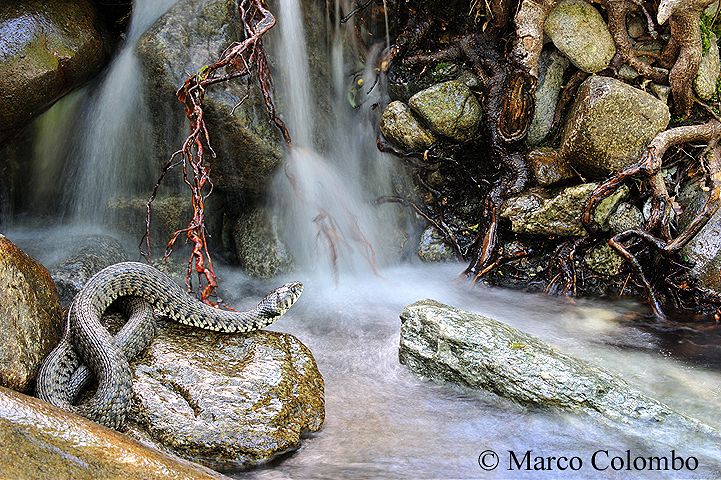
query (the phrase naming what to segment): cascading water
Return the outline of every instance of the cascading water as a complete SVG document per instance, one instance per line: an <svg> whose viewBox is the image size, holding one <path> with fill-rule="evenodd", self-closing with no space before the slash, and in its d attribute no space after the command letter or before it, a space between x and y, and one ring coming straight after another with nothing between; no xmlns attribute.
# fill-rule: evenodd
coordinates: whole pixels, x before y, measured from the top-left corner
<svg viewBox="0 0 721 480"><path fill-rule="evenodd" d="M279 173L274 186L276 210L283 221L285 237L298 269L318 281L333 279L337 284L342 273L377 272L378 267L397 255L391 245L398 240L394 208L373 207L373 199L393 192L393 177L396 173L391 163L376 150L373 131L368 121L373 106L384 102L383 82L373 70L374 58L379 52L379 48L374 49L369 56L365 70L352 82L359 86L355 101L361 104L354 113L348 101L349 83L353 75L348 75L342 48L342 41L337 24L332 56L332 89L335 98L330 133L325 141L329 146L321 148L315 145L316 130L322 128L314 105L300 4L298 0L280 0L278 15L279 35L278 44L278 71L281 87L278 93L285 106L284 115L293 139L293 146L289 151L284 169Z"/></svg>
<svg viewBox="0 0 721 480"><path fill-rule="evenodd" d="M152 141L147 109L144 100L144 82L143 73L135 49L141 35L178 0L135 0L127 36L121 48L95 89L86 87L82 92L88 99L80 108L80 119L76 122L71 121L75 110L69 103L76 97L70 96L52 110L67 112L64 124L50 118L40 122L38 134L40 145L62 145L62 141L53 143L58 134L54 133L59 127L66 138L67 149L58 152L52 148L36 149L35 166L41 177L55 181L58 177L49 177L48 165L60 165L58 155L65 155L62 195L59 216L63 221L78 224L99 225L108 221L108 202L119 197L147 191L147 180L156 174L148 170ZM48 197L41 197L38 201L51 202L56 192L47 192Z"/></svg>

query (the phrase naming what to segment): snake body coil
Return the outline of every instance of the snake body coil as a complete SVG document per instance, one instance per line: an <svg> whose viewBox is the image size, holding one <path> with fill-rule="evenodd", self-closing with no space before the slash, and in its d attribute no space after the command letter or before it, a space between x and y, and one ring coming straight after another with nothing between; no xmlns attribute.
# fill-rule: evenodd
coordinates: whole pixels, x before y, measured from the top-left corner
<svg viewBox="0 0 721 480"><path fill-rule="evenodd" d="M300 282L288 283L272 291L254 308L244 312L219 310L194 299L169 277L151 266L135 262L124 262L107 267L92 277L76 297L68 313L63 339L45 361L38 375L36 393L39 398L116 429L122 427L130 404L131 384L129 360L151 341L155 331L153 312L183 324L220 332L248 332L266 327L285 313L301 295L303 288ZM112 302L121 297L135 297L127 303L131 318L114 339L100 322L101 316ZM80 391L89 381L89 372L82 373L81 360L93 372L98 385L96 391L88 400L78 405L71 404Z"/></svg>

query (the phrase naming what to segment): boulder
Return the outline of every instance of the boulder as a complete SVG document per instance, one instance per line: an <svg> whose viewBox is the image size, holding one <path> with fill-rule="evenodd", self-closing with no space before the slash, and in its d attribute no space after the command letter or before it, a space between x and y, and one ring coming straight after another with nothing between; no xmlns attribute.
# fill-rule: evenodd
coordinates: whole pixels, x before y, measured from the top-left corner
<svg viewBox="0 0 721 480"><path fill-rule="evenodd" d="M293 259L279 235L277 218L264 207L256 207L238 220L235 224L232 234L236 253L240 265L249 276L266 279L291 270L293 265Z"/></svg>
<svg viewBox="0 0 721 480"><path fill-rule="evenodd" d="M472 91L462 82L454 80L448 82L437 84L412 96L409 101L410 107L433 132L459 142L467 141L473 138L480 122L481 114L481 106Z"/></svg>
<svg viewBox="0 0 721 480"><path fill-rule="evenodd" d="M596 73L608 67L616 52L615 44L606 24L596 8L583 0L562 0L551 11L546 20L544 31L552 41L556 48L569 58L572 63L578 68L589 73Z"/></svg>
<svg viewBox="0 0 721 480"><path fill-rule="evenodd" d="M380 122L380 128L385 138L394 144L411 151L424 150L433 144L436 140L432 133L419 122L413 115L409 107L400 101L394 101L387 106L382 115Z"/></svg>
<svg viewBox="0 0 721 480"><path fill-rule="evenodd" d="M133 375L133 407L130 415L131 435L183 457L212 467L224 469L239 468L266 462L278 455L299 448L303 433L319 431L324 421L324 383L311 352L293 336L277 332L259 331L238 335L216 333L174 324L161 329L146 353L131 363Z"/></svg>
<svg viewBox="0 0 721 480"><path fill-rule="evenodd" d="M539 66L538 86L535 95L536 101L534 115L527 137L528 143L533 146L540 144L549 133L552 125L558 100L563 84L564 73L569 66L568 59L556 51L546 51L542 53Z"/></svg>
<svg viewBox="0 0 721 480"><path fill-rule="evenodd" d="M62 327L62 313L56 288L48 271L41 265L22 251L5 237L0 234L0 323L0 385L19 391L26 391L30 389L42 361L59 341Z"/></svg>
<svg viewBox="0 0 721 480"><path fill-rule="evenodd" d="M102 37L97 27L98 21L93 5L87 0L68 1L60 0L19 0L0 3L0 142L25 125L59 98L97 74L104 65L107 53Z"/></svg>
<svg viewBox="0 0 721 480"><path fill-rule="evenodd" d="M444 238L434 227L430 226L425 229L421 235L420 241L417 250L418 257L424 262L430 263L435 262L453 261L457 258L453 248L446 242Z"/></svg>
<svg viewBox="0 0 721 480"><path fill-rule="evenodd" d="M718 39L714 33L710 33L708 39L708 50L703 53L697 74L694 80L694 89L701 100L708 101L716 94L717 88L717 83L721 69L721 61L719 54Z"/></svg>
<svg viewBox="0 0 721 480"><path fill-rule="evenodd" d="M187 461L147 447L124 435L44 402L0 387L0 442L4 446L0 451L0 470L3 478L19 480L91 480L100 478L111 480L157 480L180 479L195 480L228 479L223 475Z"/></svg>
<svg viewBox="0 0 721 480"><path fill-rule="evenodd" d="M189 192L185 194L169 195L158 196L152 205L151 230L151 240L153 248L164 248L172 234L179 229L185 228L193 216L193 211ZM108 204L108 217L113 220L113 225L120 231L127 233L138 239L142 238L145 232L146 205L148 200L148 196L142 196L123 199L111 199ZM177 244L178 248L184 239L182 237ZM205 208L214 197L210 196Z"/></svg>
<svg viewBox="0 0 721 480"><path fill-rule="evenodd" d="M541 189L534 189L518 196L510 198L503 204L500 216L510 221L513 231L517 233L551 236L583 236L587 234L581 222L581 217L584 208L591 194L599 184L593 183L588 183L552 191ZM594 216L595 221L600 225L604 225L618 204L628 196L629 192L628 187L624 186L603 201L596 209Z"/></svg>
<svg viewBox="0 0 721 480"><path fill-rule="evenodd" d="M670 427L687 432L704 432L712 438L721 438L716 430L673 410L662 403L646 395L619 376L586 362L567 355L536 338L489 317L457 309L432 300L423 300L405 307L401 314L400 361L412 371L426 378L438 381L448 381L479 389L488 390L500 396L522 404L565 411L587 413L612 425L625 424Z"/></svg>
<svg viewBox="0 0 721 480"><path fill-rule="evenodd" d="M61 305L67 308L71 303L75 296L89 279L99 271L113 264L129 260L127 254L120 243L115 238L105 235L89 235L76 239L76 246L65 259L52 268L52 278L59 292Z"/></svg>
<svg viewBox="0 0 721 480"><path fill-rule="evenodd" d="M637 162L650 141L660 132L666 128L670 120L670 113L667 105L653 96L618 80L607 77L592 76L579 87L576 100L569 115L563 132L560 154L576 169L590 178L603 178Z"/></svg>
<svg viewBox="0 0 721 480"><path fill-rule="evenodd" d="M182 107L174 93L190 73L199 71L204 65L214 62L227 46L242 38L242 27L235 2L227 0L180 0L145 33L138 43L138 54L144 66L149 84L147 96L148 105L155 124L164 126L156 145L158 166L167 160L168 153L178 149L187 133L186 122ZM205 98L206 119L213 147L218 156L214 163L213 180L216 188L245 191L257 195L264 193L266 185L282 158L282 138L276 128L269 122L259 87L253 83L249 89L244 81L232 81L216 85L208 89ZM234 108L247 94L249 95L240 107Z"/></svg>

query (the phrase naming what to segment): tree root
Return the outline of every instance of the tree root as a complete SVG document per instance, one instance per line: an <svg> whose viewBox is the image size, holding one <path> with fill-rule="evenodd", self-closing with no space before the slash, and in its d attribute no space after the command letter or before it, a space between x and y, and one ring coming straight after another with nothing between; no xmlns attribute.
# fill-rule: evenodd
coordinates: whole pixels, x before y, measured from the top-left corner
<svg viewBox="0 0 721 480"><path fill-rule="evenodd" d="M609 244L619 252L633 267L645 287L655 315L659 320L665 318L662 307L655 289L644 273L642 265L623 243L635 236L663 254L668 255L676 253L699 233L720 206L721 186L721 152L718 143L721 138L721 122L715 119L704 124L673 128L658 134L650 144L642 160L610 178L595 189L586 205L582 217L583 224L591 234L599 234L599 227L593 219L593 213L601 201L613 193L628 179L643 175L649 179L652 202L652 211L644 229L632 229L618 234L609 240ZM707 142L707 161L703 164L706 171L706 180L709 196L702 210L686 228L673 240L669 233L668 210L670 206L670 198L661 171L661 161L666 152L671 146L700 141ZM660 233L659 237L653 233Z"/></svg>
<svg viewBox="0 0 721 480"><path fill-rule="evenodd" d="M205 201L212 191L213 186L210 176L210 165L206 159L206 152L214 159L215 155L210 143L210 136L206 125L203 104L206 88L212 85L255 74L262 92L266 109L271 119L280 130L287 144L291 145L291 139L285 124L277 117L271 93L272 85L268 63L261 39L276 23L274 16L264 6L263 0L241 0L237 6L244 29L245 40L231 44L215 63L203 67L196 73L188 77L176 95L185 108L185 113L190 122L190 133L179 150L174 153L166 163L146 205L146 231L141 243L141 253L146 259L151 256L150 226L153 202L157 195L161 183L168 171L181 164L183 180L190 190L193 209L193 216L186 228L174 232L167 244L164 258L169 257L178 239L183 235L192 246L186 277L186 286L189 293L193 291L192 280L193 270L198 275L198 296L200 300L211 305L217 305L211 299L215 294L218 285L207 243L207 233L205 223Z"/></svg>

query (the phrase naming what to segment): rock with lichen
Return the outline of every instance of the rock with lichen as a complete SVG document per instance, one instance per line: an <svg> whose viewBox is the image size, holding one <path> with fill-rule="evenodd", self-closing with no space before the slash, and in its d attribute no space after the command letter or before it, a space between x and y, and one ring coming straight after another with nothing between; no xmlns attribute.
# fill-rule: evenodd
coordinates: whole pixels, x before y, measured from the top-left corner
<svg viewBox="0 0 721 480"><path fill-rule="evenodd" d="M589 73L596 73L608 67L616 52L615 44L606 24L598 10L591 4L582 0L562 0L552 9L545 22L544 31L559 51L566 55L577 68Z"/></svg>
<svg viewBox="0 0 721 480"><path fill-rule="evenodd" d="M520 195L510 198L503 204L500 216L510 221L513 232L536 235L553 236L585 236L587 233L581 222L581 217L586 204L592 193L599 184L593 183L588 183L555 190L534 189ZM599 204L594 213L594 220L600 225L604 225L618 204L628 196L629 190L624 186Z"/></svg>
<svg viewBox="0 0 721 480"><path fill-rule="evenodd" d="M434 85L412 96L409 100L409 104L414 113L418 115L429 128L434 132L455 141L461 142L470 140L477 131L481 117L481 107L473 92L462 82L455 80Z"/></svg>
<svg viewBox="0 0 721 480"><path fill-rule="evenodd" d="M432 145L436 140L432 133L414 117L409 107L400 101L394 101L387 106L382 115L380 122L380 129L386 139L392 143L411 151L425 149Z"/></svg>
<svg viewBox="0 0 721 480"><path fill-rule="evenodd" d="M604 178L639 161L649 143L655 136L666 128L670 120L670 113L666 103L641 90L609 77L592 76L579 87L574 104L566 122L562 137L560 155L569 162L571 166L589 178Z"/></svg>

